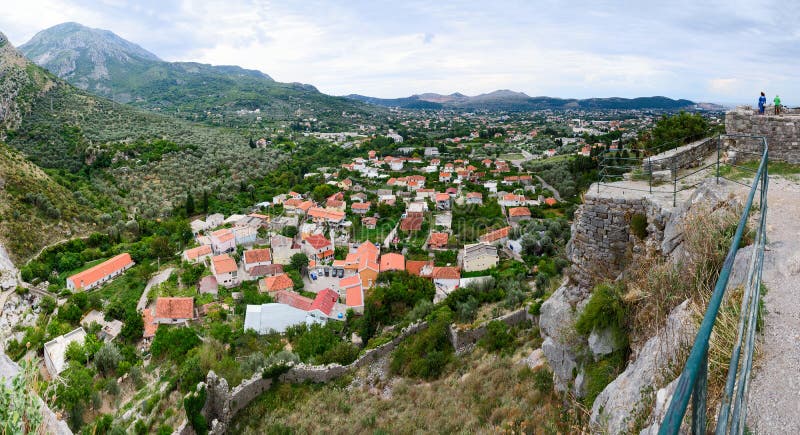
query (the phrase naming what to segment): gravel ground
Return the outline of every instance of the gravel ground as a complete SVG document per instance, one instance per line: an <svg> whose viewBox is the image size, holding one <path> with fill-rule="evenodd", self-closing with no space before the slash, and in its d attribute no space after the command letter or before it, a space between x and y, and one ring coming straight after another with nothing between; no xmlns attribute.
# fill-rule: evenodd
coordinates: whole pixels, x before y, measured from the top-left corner
<svg viewBox="0 0 800 435"><path fill-rule="evenodd" d="M800 184L777 178L771 180L769 191L768 230L768 243L763 275L763 280L769 289L764 299L767 312L761 346L762 354L756 365L750 387L747 424L752 431L759 434L800 433Z"/></svg>

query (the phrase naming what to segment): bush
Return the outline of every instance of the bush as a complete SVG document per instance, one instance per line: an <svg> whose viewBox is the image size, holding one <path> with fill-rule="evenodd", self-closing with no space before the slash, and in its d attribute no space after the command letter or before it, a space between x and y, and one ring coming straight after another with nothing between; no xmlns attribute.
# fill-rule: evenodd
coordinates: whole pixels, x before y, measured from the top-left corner
<svg viewBox="0 0 800 435"><path fill-rule="evenodd" d="M648 236L647 229L647 219L645 215L637 213L631 217L630 226L631 231L639 240L643 240Z"/></svg>
<svg viewBox="0 0 800 435"><path fill-rule="evenodd" d="M449 363L453 360L453 349L448 337L448 328L453 316L452 311L446 307L442 307L430 315L428 322L428 328L405 340L394 352L390 367L392 372L405 376L430 380L438 378L444 371Z"/></svg>
<svg viewBox="0 0 800 435"><path fill-rule="evenodd" d="M189 350L199 345L201 341L197 335L191 328L185 327L173 327L161 325L157 330L151 346L151 352L154 358L159 358L165 356L171 360L177 362L183 359Z"/></svg>
<svg viewBox="0 0 800 435"><path fill-rule="evenodd" d="M478 341L478 345L492 352L502 353L512 348L514 343L514 336L509 331L509 327L504 322L497 320L492 320L487 325L487 332L485 336Z"/></svg>
<svg viewBox="0 0 800 435"><path fill-rule="evenodd" d="M208 426L205 417L200 413L205 404L206 396L206 391L205 387L200 390L191 393L186 396L183 401L184 408L187 416L187 419L197 434L204 435L208 432Z"/></svg>
<svg viewBox="0 0 800 435"><path fill-rule="evenodd" d="M609 384L621 373L625 366L626 359L624 351L619 350L598 361L585 366L586 393L583 399L584 406L591 407L597 397L605 388Z"/></svg>
<svg viewBox="0 0 800 435"><path fill-rule="evenodd" d="M588 303L579 317L575 324L576 331L584 335L589 334L595 329L600 330L611 328L614 332L617 338L624 338L624 334L628 310L622 299L621 288L615 285L603 284L599 284L594 289Z"/></svg>
<svg viewBox="0 0 800 435"><path fill-rule="evenodd" d="M122 356L117 346L112 343L105 343L95 354L94 359L94 363L97 370L104 375L108 375L113 373L116 371L119 364L122 360Z"/></svg>

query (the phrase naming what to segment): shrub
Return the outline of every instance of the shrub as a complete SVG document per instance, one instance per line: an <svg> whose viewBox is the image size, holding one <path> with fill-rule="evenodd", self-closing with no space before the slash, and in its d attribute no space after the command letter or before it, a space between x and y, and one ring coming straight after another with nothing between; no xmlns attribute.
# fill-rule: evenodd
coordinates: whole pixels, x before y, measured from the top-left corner
<svg viewBox="0 0 800 435"><path fill-rule="evenodd" d="M206 396L206 390L204 386L201 390L190 393L186 396L183 401L184 408L187 416L187 419L197 434L204 435L208 432L208 426L205 417L200 413L205 404Z"/></svg>
<svg viewBox="0 0 800 435"><path fill-rule="evenodd" d="M492 320L487 325L487 332L485 336L479 340L478 345L490 351L501 353L511 348L514 343L514 336L509 331L509 327L504 322L497 320Z"/></svg>
<svg viewBox="0 0 800 435"><path fill-rule="evenodd" d="M611 329L618 346L624 346L626 339L626 318L628 310L622 298L621 288L615 285L603 284L599 284L594 289L588 303L581 314L576 321L575 326L576 331L581 334L590 334L594 329L601 330L608 328Z"/></svg>
<svg viewBox="0 0 800 435"><path fill-rule="evenodd" d="M199 345L202 341L192 329L185 327L171 327L162 325L157 331L153 340L151 347L151 353L156 359L165 356L171 360L176 362L183 359L189 350Z"/></svg>
<svg viewBox="0 0 800 435"><path fill-rule="evenodd" d="M405 340L395 351L391 363L392 372L405 376L430 380L438 378L453 359L453 349L448 337L448 328L453 316L452 310L443 306L429 316L428 328Z"/></svg>
<svg viewBox="0 0 800 435"><path fill-rule="evenodd" d="M583 399L584 406L591 407L597 397L609 383L610 383L621 373L624 368L626 360L624 351L618 350L596 362L585 366L585 371L586 393Z"/></svg>
<svg viewBox="0 0 800 435"><path fill-rule="evenodd" d="M94 359L94 363L97 370L104 375L112 374L116 371L119 364L122 359L122 356L117 346L112 343L105 343L95 354Z"/></svg>
<svg viewBox="0 0 800 435"><path fill-rule="evenodd" d="M642 240L647 237L647 219L645 215L637 213L631 217L630 225L631 231L638 239Z"/></svg>

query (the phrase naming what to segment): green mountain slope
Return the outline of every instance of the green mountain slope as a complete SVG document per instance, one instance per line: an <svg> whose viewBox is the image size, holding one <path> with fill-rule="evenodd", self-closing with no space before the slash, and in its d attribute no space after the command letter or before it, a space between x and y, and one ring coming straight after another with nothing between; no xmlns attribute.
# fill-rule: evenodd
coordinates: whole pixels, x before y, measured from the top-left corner
<svg viewBox="0 0 800 435"><path fill-rule="evenodd" d="M0 53L0 71L4 71L0 95L4 116L0 121L6 126L3 132L9 145L22 151L31 161L44 168L71 191L79 191L97 207L106 211L113 209L154 217L169 212L174 205L183 201L187 192L207 191L222 198L239 191L241 184L262 177L283 160L273 150L251 149L244 134L221 128L204 126L120 104L81 91L26 60L6 41Z"/></svg>
<svg viewBox="0 0 800 435"><path fill-rule="evenodd" d="M20 51L36 63L80 88L119 102L179 115L188 119L219 122L221 118L237 119L236 111L259 110L259 115L273 120L290 120L300 117L314 117L332 125L347 124L342 112L358 115L365 115L376 112L376 108L349 99L324 95L309 85L276 82L264 73L235 66L217 66L187 62L165 62L138 46L123 39L109 31L89 28L76 23L64 23L39 32L28 42L20 46Z"/></svg>

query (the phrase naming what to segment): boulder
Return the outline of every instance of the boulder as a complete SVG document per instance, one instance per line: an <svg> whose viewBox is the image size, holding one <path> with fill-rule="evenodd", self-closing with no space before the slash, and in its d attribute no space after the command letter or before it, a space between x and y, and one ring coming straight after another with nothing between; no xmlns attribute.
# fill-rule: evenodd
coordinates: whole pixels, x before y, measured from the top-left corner
<svg viewBox="0 0 800 435"><path fill-rule="evenodd" d="M540 348L535 350L527 357L522 360L522 363L526 365L533 370L537 370L543 367L546 363L546 361L543 350Z"/></svg>
<svg viewBox="0 0 800 435"><path fill-rule="evenodd" d="M589 347L596 361L597 360L604 355L609 354L620 348L619 347L616 342L613 332L611 328L607 328L600 330L594 329L589 336L588 341Z"/></svg>
<svg viewBox="0 0 800 435"><path fill-rule="evenodd" d="M553 370L554 384L555 391L563 392L567 391L570 381L572 381L577 365L576 357L568 346L555 342L551 337L547 337L543 342L542 349L548 363Z"/></svg>
<svg viewBox="0 0 800 435"><path fill-rule="evenodd" d="M697 326L693 320L688 299L672 310L663 329L655 336L647 340L637 359L629 364L625 370L600 393L593 404L590 423L596 430L609 433L626 433L631 431L634 417L644 411L643 406L642 395L657 382L662 370L675 360L682 348L689 345L696 334Z"/></svg>

